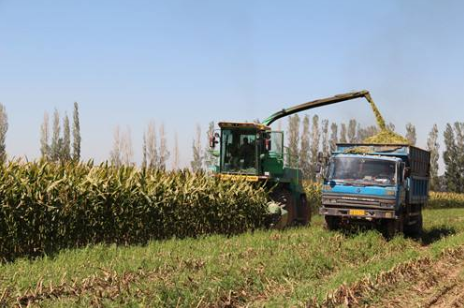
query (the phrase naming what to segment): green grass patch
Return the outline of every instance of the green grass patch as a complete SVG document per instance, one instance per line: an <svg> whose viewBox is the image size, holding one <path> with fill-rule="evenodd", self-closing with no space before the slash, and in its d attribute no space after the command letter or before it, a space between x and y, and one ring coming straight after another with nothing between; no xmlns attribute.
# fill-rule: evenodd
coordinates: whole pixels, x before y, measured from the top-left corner
<svg viewBox="0 0 464 308"><path fill-rule="evenodd" d="M101 304L110 307L137 307L141 306L176 307L217 306L221 304L248 304L253 307L276 307L303 306L314 298L320 303L332 291L342 284L350 284L367 275L375 275L403 262L429 254L438 256L444 249L462 246L464 242L464 209L427 210L424 217L425 225L424 243L398 237L388 242L377 232L371 231L350 235L325 231L322 227L322 218L316 215L311 227L290 229L285 231L257 231L231 237L217 235L194 239L153 241L144 246L119 247L114 245L98 245L76 250L65 250L56 255L35 260L21 259L0 267L0 294L7 293L7 301L12 301L29 290L36 290L40 281L47 291L50 285L55 289L64 286L69 287L75 284L77 289L89 281L101 279L102 288L85 290L76 296L68 294L57 299L45 299L39 302L44 307L96 306Z"/></svg>

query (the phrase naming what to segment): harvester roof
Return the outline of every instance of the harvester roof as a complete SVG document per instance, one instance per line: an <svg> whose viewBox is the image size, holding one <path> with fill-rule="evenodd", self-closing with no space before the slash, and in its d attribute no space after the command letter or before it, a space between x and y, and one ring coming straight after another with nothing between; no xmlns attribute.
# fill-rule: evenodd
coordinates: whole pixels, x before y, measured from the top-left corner
<svg viewBox="0 0 464 308"><path fill-rule="evenodd" d="M266 130L270 130L272 129L268 126L258 123L249 123L229 122L221 122L217 125L222 128L240 128L247 129Z"/></svg>

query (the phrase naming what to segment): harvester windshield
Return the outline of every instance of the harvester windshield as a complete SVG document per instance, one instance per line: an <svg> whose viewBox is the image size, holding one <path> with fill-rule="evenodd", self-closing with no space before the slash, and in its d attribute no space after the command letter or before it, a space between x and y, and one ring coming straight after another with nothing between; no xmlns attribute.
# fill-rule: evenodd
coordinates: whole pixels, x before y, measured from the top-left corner
<svg viewBox="0 0 464 308"><path fill-rule="evenodd" d="M257 148L258 144L257 139L257 130L231 129L222 129L221 148L221 171L228 173L253 174L257 174L258 169Z"/></svg>
<svg viewBox="0 0 464 308"><path fill-rule="evenodd" d="M376 159L353 157L337 157L331 161L328 170L328 180L335 180L343 182L348 182L351 184L370 185L389 186L396 183L397 173L397 163L394 161L388 161Z"/></svg>

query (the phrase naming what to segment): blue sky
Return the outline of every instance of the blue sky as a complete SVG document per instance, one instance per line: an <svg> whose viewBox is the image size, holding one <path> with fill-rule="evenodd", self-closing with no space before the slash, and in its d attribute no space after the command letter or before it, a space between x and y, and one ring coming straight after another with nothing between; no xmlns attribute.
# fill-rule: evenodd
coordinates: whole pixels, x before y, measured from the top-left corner
<svg viewBox="0 0 464 308"><path fill-rule="evenodd" d="M39 128L45 111L52 113L55 107L61 112L72 112L73 101L80 102L84 158L106 159L111 149L113 131L116 125L131 127L136 159L140 161L143 129L151 119L166 126L169 141L172 146L174 133L178 132L184 166L189 162L195 124L200 123L205 129L209 121L262 119L283 107L352 90L369 89L386 119L395 124L399 132L403 134L406 122L411 121L417 126L419 145L423 147L433 123L438 123L441 135L446 122L464 121L464 105L462 98L464 81L464 1L217 1L42 1L0 0L0 101L6 106L10 121L7 148L10 156L27 156L32 159L39 155ZM353 117L365 124L374 124L374 118L366 102L359 100L316 110L319 115L332 121L347 121Z"/></svg>

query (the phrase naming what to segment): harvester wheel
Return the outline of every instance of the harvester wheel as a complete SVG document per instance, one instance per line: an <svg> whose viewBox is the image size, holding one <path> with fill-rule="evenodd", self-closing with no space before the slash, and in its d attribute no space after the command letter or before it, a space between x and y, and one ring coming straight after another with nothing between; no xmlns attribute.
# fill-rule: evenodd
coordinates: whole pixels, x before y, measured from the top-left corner
<svg viewBox="0 0 464 308"><path fill-rule="evenodd" d="M298 220L301 225L305 226L309 224L311 220L311 210L307 200L306 195L302 195L300 199L301 205L300 203L298 211L299 217L299 219Z"/></svg>
<svg viewBox="0 0 464 308"><path fill-rule="evenodd" d="M297 217L296 207L295 205L295 201L291 193L291 192L286 189L278 189L271 194L271 199L276 202L280 204L283 209L287 212L287 216L286 223L283 227L288 227L294 225Z"/></svg>

